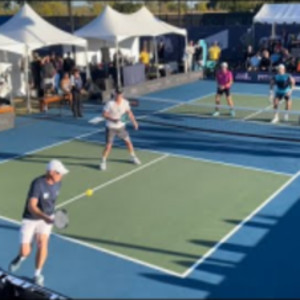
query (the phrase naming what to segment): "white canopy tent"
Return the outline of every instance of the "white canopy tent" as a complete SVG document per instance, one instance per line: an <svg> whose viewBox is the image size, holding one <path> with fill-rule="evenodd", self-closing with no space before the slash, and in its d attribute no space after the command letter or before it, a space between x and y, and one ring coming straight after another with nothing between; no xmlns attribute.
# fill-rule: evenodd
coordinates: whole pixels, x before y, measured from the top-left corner
<svg viewBox="0 0 300 300"><path fill-rule="evenodd" d="M139 11L131 14L123 14L116 11L109 6L106 6L102 13L96 18L88 24L75 32L75 34L86 39L95 41L96 40L102 40L106 41L108 46L114 45L118 53L120 42L133 37L150 36L154 38L157 36L172 33L179 34L186 37L188 32L184 29L178 28L156 18L146 7L142 7ZM118 82L120 85L120 73L118 67ZM157 53L156 58L157 60Z"/></svg>
<svg viewBox="0 0 300 300"><path fill-rule="evenodd" d="M26 64L25 68L27 71L25 73L27 85L28 110L30 111L31 109L28 84L29 58L30 52L36 49L53 45L67 44L71 45L75 45L86 48L87 44L86 40L66 32L57 28L46 21L41 17L26 3L25 3L19 11L10 19L0 27L0 34L2 34L21 43L25 44L25 50L23 53L26 59Z"/></svg>
<svg viewBox="0 0 300 300"><path fill-rule="evenodd" d="M274 37L276 36L276 24L300 24L300 4L264 4L257 14L255 16L253 20L254 25L256 23L268 24L272 25L272 31L271 36Z"/></svg>
<svg viewBox="0 0 300 300"><path fill-rule="evenodd" d="M2 34L0 34L0 50L5 51L13 52L14 53L23 54L25 51L25 44L17 41L6 36Z"/></svg>
<svg viewBox="0 0 300 300"><path fill-rule="evenodd" d="M264 4L260 10L255 16L254 19L254 23L261 23L274 24L274 23L278 24L282 24L286 23L287 24L300 23L300 4Z"/></svg>

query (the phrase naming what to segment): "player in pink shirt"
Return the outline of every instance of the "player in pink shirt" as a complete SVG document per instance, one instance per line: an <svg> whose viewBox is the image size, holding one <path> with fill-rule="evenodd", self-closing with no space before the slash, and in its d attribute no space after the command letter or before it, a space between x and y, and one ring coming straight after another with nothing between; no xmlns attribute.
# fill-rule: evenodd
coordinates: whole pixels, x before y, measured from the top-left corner
<svg viewBox="0 0 300 300"><path fill-rule="evenodd" d="M216 108L214 113L212 115L216 117L220 115L219 106L220 106L221 98L222 95L225 94L227 102L230 108L230 115L235 118L234 104L230 93L230 89L233 83L233 76L232 72L228 69L228 64L224 61L221 65L221 69L217 71L216 77L217 85L217 91L215 100L216 104Z"/></svg>

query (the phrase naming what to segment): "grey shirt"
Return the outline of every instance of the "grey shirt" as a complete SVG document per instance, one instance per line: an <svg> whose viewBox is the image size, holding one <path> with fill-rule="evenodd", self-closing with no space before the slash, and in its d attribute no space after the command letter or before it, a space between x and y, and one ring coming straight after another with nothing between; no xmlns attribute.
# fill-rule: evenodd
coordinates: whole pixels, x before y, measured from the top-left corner
<svg viewBox="0 0 300 300"><path fill-rule="evenodd" d="M23 214L23 219L30 219L35 220L40 218L31 213L28 207L29 202L31 198L38 198L38 206L41 211L49 216L53 215L55 208L55 203L60 191L61 186L60 182L52 185L48 184L44 175L35 179L31 184Z"/></svg>

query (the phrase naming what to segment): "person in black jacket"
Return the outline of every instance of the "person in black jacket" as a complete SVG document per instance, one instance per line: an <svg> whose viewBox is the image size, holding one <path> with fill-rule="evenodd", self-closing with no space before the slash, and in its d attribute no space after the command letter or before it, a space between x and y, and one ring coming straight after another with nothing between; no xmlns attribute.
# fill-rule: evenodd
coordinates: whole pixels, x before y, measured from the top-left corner
<svg viewBox="0 0 300 300"><path fill-rule="evenodd" d="M69 51L66 58L64 58L63 63L63 70L65 74L66 72L70 74L71 76L71 73L74 67L75 67L75 63L74 59L71 58L71 54Z"/></svg>
<svg viewBox="0 0 300 300"><path fill-rule="evenodd" d="M79 118L83 117L82 112L81 94L83 90L83 82L81 77L80 72L78 69L74 69L73 72L73 74L71 78L72 92L72 109L74 117L76 118L81 117Z"/></svg>

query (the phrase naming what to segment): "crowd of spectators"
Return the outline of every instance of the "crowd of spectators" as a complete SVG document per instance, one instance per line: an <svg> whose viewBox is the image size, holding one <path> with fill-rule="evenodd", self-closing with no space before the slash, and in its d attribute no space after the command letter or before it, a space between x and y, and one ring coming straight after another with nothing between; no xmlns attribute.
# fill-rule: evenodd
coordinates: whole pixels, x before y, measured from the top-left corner
<svg viewBox="0 0 300 300"><path fill-rule="evenodd" d="M83 91L83 81L81 77L79 69L75 67L75 62L69 51L64 59L62 57L53 53L50 55L46 55L42 57L36 52L33 55L33 59L31 63L31 89L36 90L38 98L48 95L57 94L65 96L69 99L72 104L72 108L74 117L82 117L81 104L81 94Z"/></svg>
<svg viewBox="0 0 300 300"><path fill-rule="evenodd" d="M261 40L257 51L254 50L253 46L249 45L245 51L244 56L244 67L247 71L251 72L260 71L268 71L273 72L279 64L284 64L288 72L293 73L300 72L300 58L298 54L293 53L293 50L297 48L300 43L300 34L297 36L289 34L284 30L281 36L276 37L272 38L265 38Z"/></svg>

